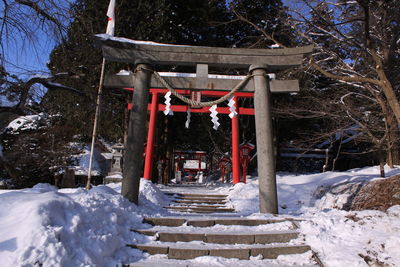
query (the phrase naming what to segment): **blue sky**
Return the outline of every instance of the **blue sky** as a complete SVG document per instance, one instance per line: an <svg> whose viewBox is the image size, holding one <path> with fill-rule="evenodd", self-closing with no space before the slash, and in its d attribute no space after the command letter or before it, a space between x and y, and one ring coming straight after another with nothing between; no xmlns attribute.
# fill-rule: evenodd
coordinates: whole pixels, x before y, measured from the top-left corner
<svg viewBox="0 0 400 267"><path fill-rule="evenodd" d="M49 55L51 51L55 45L55 41L50 38L45 34L41 34L37 39L34 44L27 42L16 43L8 44L7 48L8 54L6 55L8 63L6 65L7 72L25 75L30 75L28 74L30 71L41 72L48 72L46 65L49 59Z"/></svg>

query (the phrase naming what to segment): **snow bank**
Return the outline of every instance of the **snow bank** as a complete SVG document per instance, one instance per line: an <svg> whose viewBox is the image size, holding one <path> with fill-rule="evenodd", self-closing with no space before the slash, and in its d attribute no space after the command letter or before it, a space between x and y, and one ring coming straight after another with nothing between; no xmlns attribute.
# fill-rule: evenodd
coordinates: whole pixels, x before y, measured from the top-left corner
<svg viewBox="0 0 400 267"><path fill-rule="evenodd" d="M379 174L379 166L349 170L346 172L329 172L314 174L303 175L287 174L277 174L277 180L279 211L280 214L300 215L309 207L316 207L320 210L336 208L340 209L344 207L352 196L352 192L359 186L375 179L380 179ZM221 189L220 192L228 194L236 210L245 215L259 212L258 185L258 178L248 179L247 184L239 183L232 187L227 189ZM388 177L400 173L400 168L392 169L386 166L386 172Z"/></svg>
<svg viewBox="0 0 400 267"><path fill-rule="evenodd" d="M400 260L400 206L393 206L385 212L367 210L363 211L351 211L337 210L345 207L358 187L372 180L379 179L379 166L350 170L346 172L330 172L308 175L281 174L277 176L279 211L283 216L294 215L296 219L301 219L300 230L307 244L311 246L318 254L325 266L399 266ZM221 189L220 192L227 193L235 208L242 215L248 215L258 217L268 217L272 215L259 214L258 191L258 178L253 178L246 184L239 183L228 189ZM392 169L386 167L387 177L400 173L400 168Z"/></svg>
<svg viewBox="0 0 400 267"><path fill-rule="evenodd" d="M167 212L163 208L164 206L168 206L169 199L166 197L157 186L150 181L143 178L140 181L139 205L146 208L147 213L151 213L153 216L158 215L164 214ZM111 183L106 186L112 188L116 192L121 193L121 183Z"/></svg>
<svg viewBox="0 0 400 267"><path fill-rule="evenodd" d="M142 222L143 216L149 212L162 213L161 205L165 204L162 194L155 186L143 181L141 186L140 199L146 206L136 206L128 201L112 188L119 188L119 183L110 187L101 185L87 191L83 189L64 189L58 190L52 186L44 184L40 184L31 189L19 190L8 190L0 195L0 201L2 205L0 212L0 266L116 266L116 264L136 261L142 257L142 253L137 250L125 246L129 243L143 242L146 237L130 231L130 228L143 227ZM151 211L147 210L151 206Z"/></svg>
<svg viewBox="0 0 400 267"><path fill-rule="evenodd" d="M231 201L233 206L237 212L246 214L250 214L259 212L259 203L258 179L254 180L249 179L246 184L242 183L238 183L228 190L228 196Z"/></svg>
<svg viewBox="0 0 400 267"><path fill-rule="evenodd" d="M320 255L325 266L399 266L400 260L400 206L394 206L385 213L378 211L365 211L349 212L337 210L333 210L326 212L309 212L304 215L309 218L300 224L302 233L305 237L305 241Z"/></svg>

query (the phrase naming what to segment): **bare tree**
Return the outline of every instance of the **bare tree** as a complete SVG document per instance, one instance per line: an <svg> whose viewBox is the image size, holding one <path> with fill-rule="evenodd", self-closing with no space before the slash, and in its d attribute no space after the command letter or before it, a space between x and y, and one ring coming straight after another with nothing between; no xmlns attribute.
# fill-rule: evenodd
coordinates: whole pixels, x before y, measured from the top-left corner
<svg viewBox="0 0 400 267"><path fill-rule="evenodd" d="M313 136L314 142L318 142L355 124L361 133L357 139L367 140L375 145L373 149L378 152L381 163L385 160L382 151L388 149L388 162L391 166L400 163L399 142L400 106L395 90L398 86L400 21L397 16L399 8L395 1L370 1L366 0L346 1L299 0L291 3L290 10L291 17L287 22L298 35L301 42L315 45L314 53L310 58L308 66L304 69L314 82L308 82L309 89L316 94L302 95L303 106L286 108L280 107L275 108L276 115L289 116L300 118L330 118L336 128ZM261 33L264 38L274 42L281 47L286 47L276 39L274 33L270 33L259 27L258 23L234 10L238 19L251 25ZM335 89L335 94L326 95L321 99L319 93L326 88L315 88L315 82L320 76L328 80L330 90Z"/></svg>
<svg viewBox="0 0 400 267"><path fill-rule="evenodd" d="M21 55L27 47L30 53L33 51L38 51L39 39L43 38L55 41L61 40L64 36L71 17L70 9L72 1L66 0L57 1L53 0L2 0L0 4L1 11L0 34L0 67L1 71L0 90L0 94L2 98L11 100L0 106L0 134L2 137L9 122L19 116L31 113L33 108L37 108L30 104L31 100L39 98L35 94L37 90L65 90L77 93L81 91L57 83L57 79L60 76L76 77L76 74L66 73L50 76L41 74L44 72L37 69L25 69L17 64L10 55L16 51ZM0 155L0 164L8 173L10 177L17 179L17 172L13 164L9 162L2 152ZM12 66L14 73L8 73L5 69ZM21 70L19 74L14 71L18 69ZM44 55L36 55L40 58ZM38 112L40 109L32 112Z"/></svg>
<svg viewBox="0 0 400 267"><path fill-rule="evenodd" d="M312 16L310 16L299 10L293 10L292 25L304 39L316 45L316 50L309 63L316 70L325 76L347 86L352 91L341 96L341 102L349 118L361 128L371 139L377 147L382 148L385 142L389 152L389 164L399 163L400 159L398 143L399 132L397 127L400 123L400 104L395 91L397 86L399 63L398 59L400 30L400 22L397 16L399 8L395 1L370 1L366 0L350 1L343 0L335 2L317 1L305 1L301 1ZM357 117L350 110L348 104L349 98L364 98L365 102L358 102L358 108L362 108L364 112L368 112L363 103L373 103L380 107L381 119L384 123L385 134L378 139L372 134L374 126L362 121L364 116L360 112ZM330 40L336 44L335 50L320 39ZM318 18L318 23L310 17ZM329 21L329 16L336 18Z"/></svg>

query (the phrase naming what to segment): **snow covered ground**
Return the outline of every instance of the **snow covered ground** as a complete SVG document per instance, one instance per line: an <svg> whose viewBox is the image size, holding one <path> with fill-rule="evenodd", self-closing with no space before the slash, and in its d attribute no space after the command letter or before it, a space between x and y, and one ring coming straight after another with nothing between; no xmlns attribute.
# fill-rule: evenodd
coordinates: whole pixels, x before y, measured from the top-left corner
<svg viewBox="0 0 400 267"><path fill-rule="evenodd" d="M0 200L1 204L0 215L0 267L16 266L117 266L118 263L134 261L143 256L136 250L126 247L127 243L139 242L144 237L128 230L133 227L141 227L143 216L150 213L155 215L164 213L161 208L164 204L163 194L153 185L145 180L141 184L140 202L144 204L140 208L125 199L116 192L120 190L120 185L98 186L88 191L81 188L75 189L59 189L46 184L38 184L33 189L17 190L0 190Z"/></svg>
<svg viewBox="0 0 400 267"><path fill-rule="evenodd" d="M141 180L140 207L132 204L119 195L120 184L111 184L107 186L98 186L88 191L81 189L58 189L46 184L38 184L33 189L15 190L0 190L0 266L117 266L121 263L133 262L141 259L145 256L137 250L126 247L126 243L139 243L148 238L128 230L132 228L143 228L142 219L146 215L159 216L168 214L162 208L168 201L158 187L146 181ZM379 167L371 167L341 172L332 172L309 175L278 174L278 191L281 216L301 219L300 228L305 240L319 255L325 266L400 266L400 206L394 206L386 212L374 211L345 211L336 209L344 206L349 196L348 190L334 190L348 183L366 182L378 178ZM245 184L219 186L211 188L215 193L227 193L233 205L241 215L255 217L271 217L258 213L258 178L252 178ZM235 260L224 260L213 257L200 257L192 262L210 266L235 265ZM400 173L400 169L387 169L388 176ZM252 259L247 266L258 266L259 259ZM333 189L328 194L327 188Z"/></svg>
<svg viewBox="0 0 400 267"><path fill-rule="evenodd" d="M304 220L300 223L300 230L304 237L307 244L311 246L313 250L317 252L325 266L400 266L400 206L394 206L386 212L367 210L369 211L343 211L336 208L342 208L349 198L351 189L348 185L354 183L365 183L379 178L379 166L350 170L346 172L331 172L309 175L294 175L290 174L278 175L277 180L278 186L279 210L280 214L291 216ZM228 192L235 208L245 215L249 214L253 217L264 217L265 215L258 214L258 179L254 179L245 184L238 184L233 187L222 190ZM400 173L400 168L392 169L386 167L387 177ZM326 188L331 188L330 192L324 193Z"/></svg>

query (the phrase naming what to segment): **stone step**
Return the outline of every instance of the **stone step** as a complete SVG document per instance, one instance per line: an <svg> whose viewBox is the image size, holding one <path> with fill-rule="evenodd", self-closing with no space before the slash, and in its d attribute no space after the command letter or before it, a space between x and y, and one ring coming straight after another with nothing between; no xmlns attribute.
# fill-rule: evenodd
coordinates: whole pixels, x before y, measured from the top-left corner
<svg viewBox="0 0 400 267"><path fill-rule="evenodd" d="M191 218L187 219L180 217L159 217L161 218L153 217L146 217L142 222L157 226L170 226L172 227L181 226L185 224L189 226L200 227L208 227L216 225L232 225L255 226L265 224L280 223L288 220L283 219L253 219L236 217L232 218L211 218L201 219Z"/></svg>
<svg viewBox="0 0 400 267"><path fill-rule="evenodd" d="M299 232L291 230L287 231L273 231L252 233L252 232L243 233L223 232L224 233L212 231L195 233L189 232L158 231L150 229L139 229L134 231L145 235L156 236L158 241L167 242L182 242L201 241L206 243L227 244L258 244L281 243L285 243L297 238L299 234Z"/></svg>
<svg viewBox="0 0 400 267"><path fill-rule="evenodd" d="M176 184L168 184L168 187L187 188L205 188L205 185L203 184L199 184L196 182L184 182L186 183Z"/></svg>
<svg viewBox="0 0 400 267"><path fill-rule="evenodd" d="M226 199L224 198L207 197L202 197L182 196L175 196L175 199L178 200L188 200L207 201L226 201Z"/></svg>
<svg viewBox="0 0 400 267"><path fill-rule="evenodd" d="M163 208L175 210L183 212L203 213L217 213L230 212L234 212L234 209L232 208L220 208L210 207L192 206L167 206Z"/></svg>
<svg viewBox="0 0 400 267"><path fill-rule="evenodd" d="M182 260L166 259L158 258L156 259L145 259L134 263L123 265L123 267L161 267L159 266L166 267L205 267L216 266L214 265L210 265L210 262L204 262L193 260ZM288 265L274 262L274 260L263 260L263 265L261 265L258 260L256 266L281 267L319 267L319 265L310 263L306 265L302 264L292 264ZM220 260L219 258L217 266L227 266L244 267L248 267L253 265L247 261L236 261L232 264L228 258L226 263Z"/></svg>
<svg viewBox="0 0 400 267"><path fill-rule="evenodd" d="M214 194L200 194L182 193L176 193L168 192L164 194L175 196L186 197L194 197L207 198L211 197L212 198L224 198L228 197L228 195Z"/></svg>
<svg viewBox="0 0 400 267"><path fill-rule="evenodd" d="M168 207L197 207L214 208L226 208L226 205L215 204L211 205L208 203L190 203L192 204L186 203L177 203L180 205L172 205Z"/></svg>
<svg viewBox="0 0 400 267"><path fill-rule="evenodd" d="M227 202L228 201L222 200L190 200L173 200L174 203L191 204L199 204L203 203L210 204L223 204Z"/></svg>
<svg viewBox="0 0 400 267"><path fill-rule="evenodd" d="M206 248L204 245L198 244L191 244L186 246L170 243L172 244L145 244L141 245L129 244L128 246L141 250L152 255L161 254L167 254L169 259L177 259L184 260L191 259L202 256L213 256L227 258L237 258L243 260L248 260L252 256L262 255L263 259L275 259L280 255L297 254L301 254L311 250L310 246L304 245L259 245L243 247L240 248L235 245L227 245L216 247L210 247Z"/></svg>

